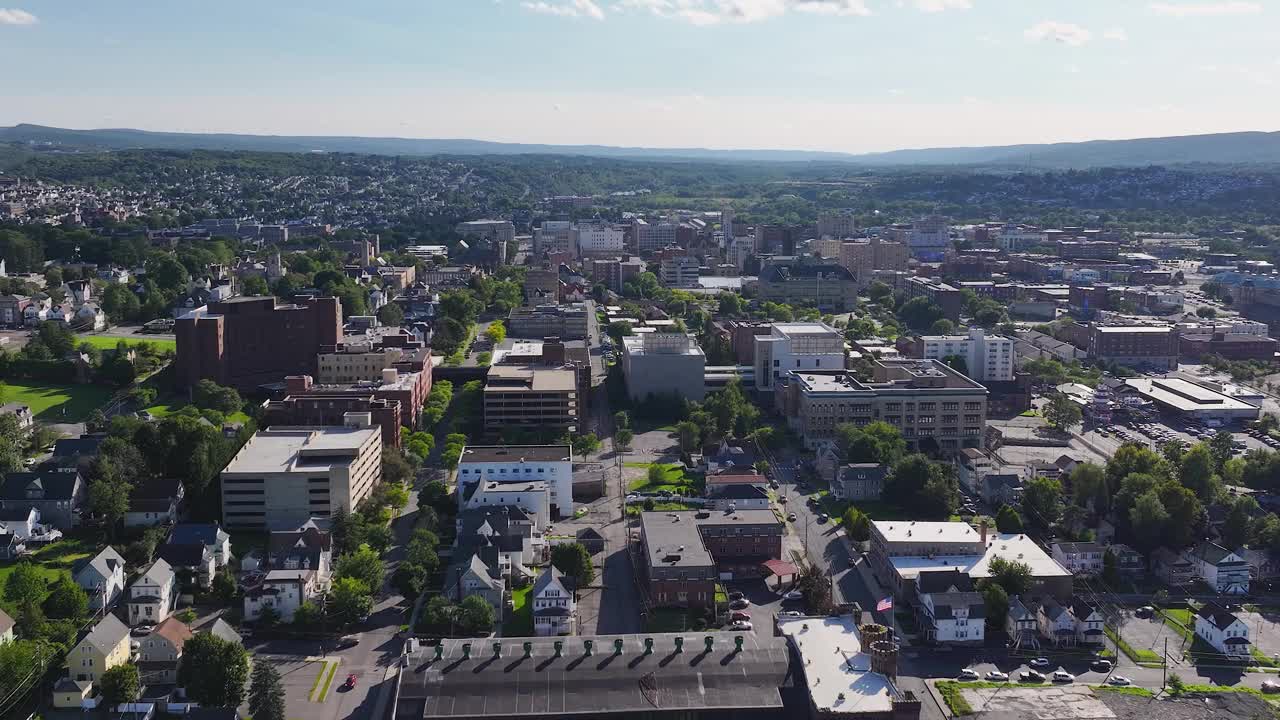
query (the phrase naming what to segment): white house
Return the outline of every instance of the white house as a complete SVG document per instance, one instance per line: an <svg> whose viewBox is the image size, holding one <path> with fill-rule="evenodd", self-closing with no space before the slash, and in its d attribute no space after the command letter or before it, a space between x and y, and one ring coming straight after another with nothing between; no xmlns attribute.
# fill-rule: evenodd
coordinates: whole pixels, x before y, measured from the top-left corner
<svg viewBox="0 0 1280 720"><path fill-rule="evenodd" d="M131 496L130 507L124 518L124 525L129 528L148 527L173 524L177 521L179 507L184 497L185 491L182 482L175 478L154 478L141 482L134 490Z"/></svg>
<svg viewBox="0 0 1280 720"><path fill-rule="evenodd" d="M1052 557L1074 574L1090 576L1101 574L1103 567L1105 548L1097 542L1066 542L1052 544Z"/></svg>
<svg viewBox="0 0 1280 720"><path fill-rule="evenodd" d="M540 446L466 446L459 461L457 478L461 511L470 507L465 501L470 487L484 481L502 484L545 481L548 509L559 518L573 517L573 496L572 449L566 445L545 445ZM538 516L537 529L546 528L547 521Z"/></svg>
<svg viewBox="0 0 1280 720"><path fill-rule="evenodd" d="M1070 603L1071 615L1075 619L1076 629L1076 644L1081 645L1095 645L1105 643L1105 619L1100 611L1093 605L1078 596L1073 596Z"/></svg>
<svg viewBox="0 0 1280 720"><path fill-rule="evenodd" d="M212 554L218 567L223 567L231 561L231 549L230 536L216 524L183 523L175 526L168 537L168 544L183 544L200 543L206 545Z"/></svg>
<svg viewBox="0 0 1280 720"><path fill-rule="evenodd" d="M946 571L922 571L917 578L918 603L917 614L927 640L938 643L969 645L981 645L985 637L985 606L983 596L976 591L972 578L967 573L955 569Z"/></svg>
<svg viewBox="0 0 1280 720"><path fill-rule="evenodd" d="M725 511L732 507L737 510L756 509L769 509L771 505L771 500L767 491L756 485L743 483L709 487L707 495L712 502L712 509Z"/></svg>
<svg viewBox="0 0 1280 720"><path fill-rule="evenodd" d="M314 601L322 592L323 587L320 581L319 573L313 569L298 569L294 570L272 570L267 573L260 583L246 590L244 596L244 618L251 621L259 618L265 608L274 608L281 620L287 622L292 621L294 613L305 601Z"/></svg>
<svg viewBox="0 0 1280 720"><path fill-rule="evenodd" d="M1040 635L1050 641L1054 647L1070 646L1075 644L1077 636L1076 620L1073 616L1070 609L1061 605L1049 597L1040 607L1037 613L1037 622Z"/></svg>
<svg viewBox="0 0 1280 720"><path fill-rule="evenodd" d="M551 523L549 489L549 484L543 481L500 482L485 480L471 484L464 492L463 509L493 508L511 505L522 509L534 519L538 528L545 528Z"/></svg>
<svg viewBox="0 0 1280 720"><path fill-rule="evenodd" d="M1006 620L1006 631L1015 648L1038 649L1040 645L1039 640L1037 610L1034 604L1025 604L1020 596L1009 597L1009 608Z"/></svg>
<svg viewBox="0 0 1280 720"><path fill-rule="evenodd" d="M1194 633L1200 638L1224 655L1241 656L1247 657L1251 655L1248 625L1216 603L1210 602L1203 605L1196 615Z"/></svg>
<svg viewBox="0 0 1280 720"><path fill-rule="evenodd" d="M178 586L176 575L172 567L163 559L156 559L148 569L129 587L128 614L130 626L136 626L146 624L153 625L161 622L170 616L175 608Z"/></svg>
<svg viewBox="0 0 1280 720"><path fill-rule="evenodd" d="M96 555L91 558L80 561L73 570L74 581L89 595L90 608L94 610L101 609L105 603L109 608L126 588L125 559L109 545Z"/></svg>
<svg viewBox="0 0 1280 720"><path fill-rule="evenodd" d="M1237 595L1246 594L1249 588L1251 567L1248 562L1239 554L1210 541L1206 541L1185 552L1185 559L1191 563L1193 574L1212 588L1214 592Z"/></svg>
<svg viewBox="0 0 1280 720"><path fill-rule="evenodd" d="M531 592L534 627L536 636L549 636L574 634L576 625L576 603L574 593L575 584L573 578L567 577L553 566L548 566L536 580Z"/></svg>
<svg viewBox="0 0 1280 720"><path fill-rule="evenodd" d="M75 312L73 322L78 329L85 330L100 331L105 329L107 324L105 314L100 307L93 303L86 303L78 308Z"/></svg>
<svg viewBox="0 0 1280 720"><path fill-rule="evenodd" d="M0 644L14 641L14 631L15 621L2 609L0 609Z"/></svg>

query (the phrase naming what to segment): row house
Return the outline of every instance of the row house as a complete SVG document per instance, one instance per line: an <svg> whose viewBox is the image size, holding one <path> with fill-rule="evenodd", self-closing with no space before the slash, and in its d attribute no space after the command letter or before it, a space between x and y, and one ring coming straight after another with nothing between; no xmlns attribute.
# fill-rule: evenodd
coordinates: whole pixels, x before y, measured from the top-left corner
<svg viewBox="0 0 1280 720"><path fill-rule="evenodd" d="M1064 605L1051 598L1046 599L1040 606L1037 612L1037 621L1039 633L1055 647L1069 647L1089 645L1100 645L1105 643L1104 618L1099 610L1079 596L1073 596L1070 602Z"/></svg>
<svg viewBox="0 0 1280 720"><path fill-rule="evenodd" d="M1094 576L1099 574L1103 571L1105 549L1101 544L1094 542L1065 542L1052 544L1052 557L1075 575Z"/></svg>

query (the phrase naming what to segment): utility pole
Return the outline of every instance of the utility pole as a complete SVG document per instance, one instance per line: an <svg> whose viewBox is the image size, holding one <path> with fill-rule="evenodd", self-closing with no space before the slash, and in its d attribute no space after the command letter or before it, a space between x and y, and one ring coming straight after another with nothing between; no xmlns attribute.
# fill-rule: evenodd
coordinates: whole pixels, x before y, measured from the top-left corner
<svg viewBox="0 0 1280 720"><path fill-rule="evenodd" d="M1167 650L1168 640L1167 636L1164 640L1164 651L1162 657L1162 686L1161 691L1163 692L1167 686L1167 672L1168 652Z"/></svg>

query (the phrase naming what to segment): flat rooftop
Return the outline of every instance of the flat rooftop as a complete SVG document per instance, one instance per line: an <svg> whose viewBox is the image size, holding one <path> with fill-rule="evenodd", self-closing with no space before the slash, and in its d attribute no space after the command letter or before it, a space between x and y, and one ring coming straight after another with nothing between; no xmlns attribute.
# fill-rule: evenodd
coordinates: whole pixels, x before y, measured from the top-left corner
<svg viewBox="0 0 1280 720"><path fill-rule="evenodd" d="M425 647L407 656L398 697L398 717L451 718L600 716L612 713L667 713L704 710L782 710L783 704L779 688L786 684L790 659L787 639L764 633L710 633L628 635L550 638L524 637L506 640L476 639L446 639L441 642L442 659L436 661L434 648ZM675 651L677 637L682 638L682 651ZM652 642L651 652L645 654L646 639ZM592 643L592 655L584 649L587 642ZM707 650L705 638L712 638L711 650ZM735 648L736 638L741 638L742 650ZM470 648L470 657L465 657L464 644Z"/></svg>
<svg viewBox="0 0 1280 720"><path fill-rule="evenodd" d="M988 544L986 552L980 555L935 555L931 557L920 556L890 557L889 561L903 579L914 580L921 571L940 571L959 570L967 573L974 579L990 577L989 567L991 560L997 557L1024 563L1030 567L1032 576L1037 578L1068 577L1072 574L1056 561L1025 534L988 534Z"/></svg>
<svg viewBox="0 0 1280 720"><path fill-rule="evenodd" d="M1102 333L1115 334L1130 334L1134 333L1155 334L1166 334L1174 332L1174 328L1170 326L1125 325L1123 326L1109 326L1095 326L1095 330Z"/></svg>
<svg viewBox="0 0 1280 720"><path fill-rule="evenodd" d="M839 335L838 331L821 323L777 323L773 325L779 334L789 337L808 335Z"/></svg>
<svg viewBox="0 0 1280 720"><path fill-rule="evenodd" d="M372 439L381 440L381 428L315 427L295 427L281 426L257 432L244 446L224 469L222 473L249 474L299 472L312 473L335 466L344 466L354 460L360 449Z"/></svg>
<svg viewBox="0 0 1280 720"><path fill-rule="evenodd" d="M777 624L782 635L794 643L801 657L806 684L812 703L820 715L828 713L888 713L892 711L892 701L898 691L886 676L871 671L870 656L862 651L858 629L849 617L780 618Z"/></svg>
<svg viewBox="0 0 1280 720"><path fill-rule="evenodd" d="M476 445L469 445L464 448L459 464L483 462L488 463L558 462L569 462L573 459L570 445L496 445L492 446Z"/></svg>
<svg viewBox="0 0 1280 720"><path fill-rule="evenodd" d="M555 368L527 365L497 365L489 368L484 393L519 391L548 392L562 392L573 391L576 387L576 379L574 369Z"/></svg>
<svg viewBox="0 0 1280 720"><path fill-rule="evenodd" d="M967 523L963 522L892 521L873 521L874 526L887 542L941 542L972 543L980 541L980 533Z"/></svg>
<svg viewBox="0 0 1280 720"><path fill-rule="evenodd" d="M693 513L642 512L640 516L643 536L648 550L650 567L708 567L714 565L714 560L705 547L697 525L691 518L682 517Z"/></svg>
<svg viewBox="0 0 1280 720"><path fill-rule="evenodd" d="M1212 410L1258 411L1257 407L1234 398L1180 378L1131 378L1124 381L1126 385L1133 388L1140 394L1149 399L1172 407L1182 412L1192 412Z"/></svg>

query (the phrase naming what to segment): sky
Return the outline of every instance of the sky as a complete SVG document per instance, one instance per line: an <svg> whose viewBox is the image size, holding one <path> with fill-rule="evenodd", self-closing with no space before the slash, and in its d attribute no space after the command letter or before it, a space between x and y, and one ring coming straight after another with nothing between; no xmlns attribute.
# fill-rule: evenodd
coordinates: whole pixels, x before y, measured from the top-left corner
<svg viewBox="0 0 1280 720"><path fill-rule="evenodd" d="M457 138L536 143L677 147L807 149L859 153L903 148L990 145L1280 129L1280 0L437 0L112 0L0 0L0 125L31 123L78 128L125 127L168 131Z"/></svg>

